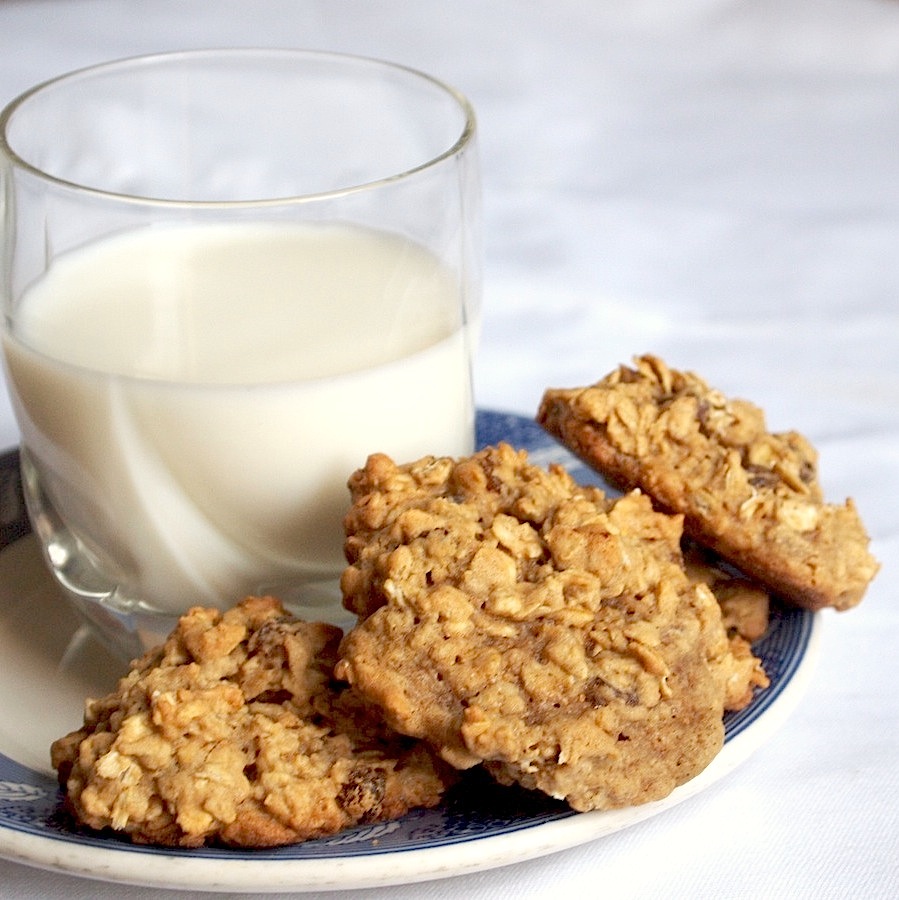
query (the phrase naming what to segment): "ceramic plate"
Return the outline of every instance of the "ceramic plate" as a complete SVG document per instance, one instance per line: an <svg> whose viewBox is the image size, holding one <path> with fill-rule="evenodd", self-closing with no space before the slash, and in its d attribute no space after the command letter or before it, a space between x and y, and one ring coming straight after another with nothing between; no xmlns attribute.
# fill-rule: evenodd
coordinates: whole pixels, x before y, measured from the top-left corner
<svg viewBox="0 0 899 900"><path fill-rule="evenodd" d="M725 747L704 772L660 802L617 811L577 814L559 803L525 790L497 787L476 773L469 773L437 809L412 813L395 822L355 828L337 836L273 850L247 851L218 849L174 850L137 847L115 837L79 832L60 812L60 797L47 755L51 740L79 726L83 699L110 690L124 667L104 653L55 594L29 530L20 490L16 452L0 455L0 729L0 855L26 864L115 882L209 890L262 892L343 889L412 882L490 868L536 857L606 836L661 812L690 797L726 775L770 737L797 703L809 678L818 641L819 617L801 610L774 608L770 632L757 646L772 684L741 712L727 715ZM535 463L562 462L580 481L600 481L530 420L514 415L480 411L477 436L481 445L503 441L528 449Z"/></svg>

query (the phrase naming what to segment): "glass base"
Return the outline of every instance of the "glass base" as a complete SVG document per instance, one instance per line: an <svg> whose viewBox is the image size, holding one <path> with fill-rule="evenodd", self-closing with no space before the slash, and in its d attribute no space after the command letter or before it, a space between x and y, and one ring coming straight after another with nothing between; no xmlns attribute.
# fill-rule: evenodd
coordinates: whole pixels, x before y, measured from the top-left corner
<svg viewBox="0 0 899 900"><path fill-rule="evenodd" d="M162 643L177 625L182 612L163 612L129 596L95 564L93 554L63 522L42 487L37 468L26 449L21 448L21 468L23 493L32 527L38 539L44 559L63 596L78 612L105 647L118 658L129 661ZM355 624L355 616L343 609L338 577L334 575L303 583L272 583L258 586L249 593L276 596L292 614L307 621L322 621L341 627L345 632ZM243 598L242 594L233 598L233 606Z"/></svg>
<svg viewBox="0 0 899 900"><path fill-rule="evenodd" d="M130 609L124 609L114 590L105 596L80 594L65 584L51 568L64 597L78 612L94 634L107 650L124 661L129 662L162 643L177 626L180 616L144 610L133 604ZM308 621L322 621L339 627L346 633L356 622L356 616L339 606L340 597L339 583L335 580L281 590L261 590L255 593L262 595L270 594L281 600L287 610L298 618Z"/></svg>

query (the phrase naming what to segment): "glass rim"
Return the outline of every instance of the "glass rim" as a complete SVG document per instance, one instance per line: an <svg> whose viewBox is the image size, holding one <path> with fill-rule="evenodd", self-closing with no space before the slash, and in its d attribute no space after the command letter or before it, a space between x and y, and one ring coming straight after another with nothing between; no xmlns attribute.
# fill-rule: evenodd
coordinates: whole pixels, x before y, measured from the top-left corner
<svg viewBox="0 0 899 900"><path fill-rule="evenodd" d="M402 181L434 167L458 155L473 142L476 131L476 118L473 106L464 94L444 81L416 68L376 57L333 51L278 47L222 47L171 51L129 56L77 68L39 82L16 96L0 110L0 153L15 166L49 183L95 197L166 208L231 209L276 207L323 201L375 189ZM431 85L453 100L463 115L463 127L454 141L442 151L404 170L367 181L327 190L258 199L206 200L153 197L114 191L83 184L54 175L24 158L10 145L7 135L8 128L15 114L33 98L59 84L118 69L203 57L225 57L229 55L237 57L266 56L351 63L400 73Z"/></svg>

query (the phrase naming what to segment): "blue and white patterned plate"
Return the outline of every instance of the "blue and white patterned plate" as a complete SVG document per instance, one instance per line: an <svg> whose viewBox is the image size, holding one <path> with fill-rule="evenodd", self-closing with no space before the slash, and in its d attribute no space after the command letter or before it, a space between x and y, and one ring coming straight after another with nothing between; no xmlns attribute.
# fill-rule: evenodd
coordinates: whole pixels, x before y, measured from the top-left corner
<svg viewBox="0 0 899 900"><path fill-rule="evenodd" d="M768 635L756 646L772 682L744 711L725 716L726 736L724 749L701 775L658 802L618 811L577 814L561 804L531 792L497 786L478 773L469 773L437 809L412 813L395 822L355 828L337 836L273 850L249 851L219 849L173 850L134 846L115 837L78 831L60 811L60 795L47 756L52 739L79 725L82 698L110 689L121 668L92 643L69 610L55 596L31 538L19 487L16 452L0 456L0 659L4 660L0 675L0 855L39 867L124 883L225 891L294 891L396 884L463 873L525 860L603 837L672 807L723 777L768 739L796 705L809 678L818 642L819 617L801 610L775 608ZM526 449L536 464L563 463L580 482L602 482L530 420L516 415L482 411L478 415L478 441L481 446L503 440Z"/></svg>

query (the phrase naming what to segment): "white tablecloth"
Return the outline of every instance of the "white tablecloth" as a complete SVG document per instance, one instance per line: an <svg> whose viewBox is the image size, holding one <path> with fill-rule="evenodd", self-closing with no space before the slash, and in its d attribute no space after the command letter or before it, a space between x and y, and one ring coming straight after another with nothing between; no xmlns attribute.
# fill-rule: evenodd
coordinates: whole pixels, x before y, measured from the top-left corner
<svg viewBox="0 0 899 900"><path fill-rule="evenodd" d="M532 415L544 386L585 384L636 353L650 350L766 407L772 428L803 430L819 446L824 487L834 500L855 497L884 567L861 607L846 614L825 614L821 660L805 699L773 739L727 779L665 814L597 842L506 868L421 884L353 892L359 900L464 897L882 898L899 896L899 700L895 675L899 622L895 581L899 559L899 7L897 0L557 0L553 1L319 0L141 0L0 1L0 104L39 80L82 65L137 53L205 46L299 46L380 56L425 69L466 91L479 113L485 218L484 318L475 382L480 405ZM0 861L0 896L21 898L150 898L157 890L104 884ZM5 399L0 402L0 447L16 443L17 431Z"/></svg>

